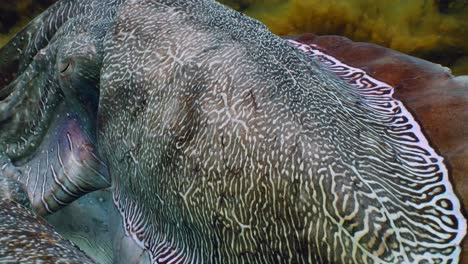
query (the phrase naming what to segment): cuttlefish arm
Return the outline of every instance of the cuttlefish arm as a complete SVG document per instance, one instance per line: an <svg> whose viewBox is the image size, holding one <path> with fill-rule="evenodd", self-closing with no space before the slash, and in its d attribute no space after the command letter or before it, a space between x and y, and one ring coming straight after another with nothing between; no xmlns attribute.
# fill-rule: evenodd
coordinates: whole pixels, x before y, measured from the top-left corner
<svg viewBox="0 0 468 264"><path fill-rule="evenodd" d="M65 99L64 93L77 91L85 91L86 100L90 102L98 98L94 82L99 76L96 57L96 36L92 34L82 34L74 39L68 38L67 26L73 21L86 18L86 9L92 5L91 1L78 5L76 0L65 0L56 3L29 24L0 50L0 154L1 166L9 169L6 175L24 184L33 208L40 215L51 214L72 201L89 192L107 187L110 183L104 163L97 153L95 146L94 122L90 121L93 110L89 107L76 107ZM70 50L79 50L71 55ZM74 67L79 61L81 67Z"/></svg>
<svg viewBox="0 0 468 264"><path fill-rule="evenodd" d="M0 172L0 263L79 263L90 264L95 262L68 240L63 239L55 230L55 229L42 218L33 212L30 207L30 203L26 193L21 183L10 178L4 177Z"/></svg>
<svg viewBox="0 0 468 264"><path fill-rule="evenodd" d="M93 10L99 14L91 15L88 12L92 6L100 5L101 1L84 1L66 0L58 2L32 21L0 50L0 172L8 181L0 183L0 187L11 189L7 183L15 182L15 186L20 186L24 191L18 198L27 200L31 208L20 209L12 209L16 200L12 195L19 192L4 192L9 201L3 209L12 211L1 216L22 221L22 214L31 214L31 219L25 221L32 225L38 221L39 226L45 223L42 216L55 227L48 225L38 230L44 234L31 232L30 236L22 237L20 233L11 235L8 239L18 242L15 246L27 245L38 241L42 235L45 239L57 236L55 230L62 232L64 238L77 240L80 247L94 250L88 253L95 261L106 263L113 259L108 249L112 244L107 228L122 228L109 222L111 208L103 205L112 205L112 199L105 199L109 195L107 191L102 191L80 200L77 204L86 204L81 211L72 206L67 208L73 217L65 221L62 212L56 212L73 201L90 192L110 186L110 181L106 173L106 165L97 152L95 145L94 123L92 117L96 112L98 96L99 60L99 40L105 33L103 24L109 23L113 8L104 3L102 10ZM83 30L77 35L71 34L70 24L89 25L89 18L100 17L103 21L91 23L95 28ZM9 252L12 245L5 246L0 242L0 246L5 252L5 258L20 259L21 252ZM50 260L54 260L54 243L51 239L51 244L42 246L40 250L50 247ZM67 237L67 232L63 230L69 227L74 231L81 231L74 237ZM12 226L1 226L0 233L4 234L11 231ZM76 106L75 100L85 101L89 105L84 107ZM30 251L40 257L48 257L44 252ZM62 239L57 246L67 243ZM120 258L123 264L129 258ZM129 250L124 245L118 249ZM76 260L70 257L70 262ZM30 256L24 253L25 258Z"/></svg>

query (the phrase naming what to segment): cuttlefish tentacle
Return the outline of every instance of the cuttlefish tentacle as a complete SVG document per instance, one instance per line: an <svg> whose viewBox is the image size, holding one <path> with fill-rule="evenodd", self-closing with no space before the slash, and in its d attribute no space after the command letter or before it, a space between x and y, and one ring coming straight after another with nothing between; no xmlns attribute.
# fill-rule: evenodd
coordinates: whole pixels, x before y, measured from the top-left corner
<svg viewBox="0 0 468 264"><path fill-rule="evenodd" d="M91 67L82 66L81 71L73 75L73 81L69 81L72 67L64 74L59 66L65 59L84 60L71 54L67 57L61 53L57 56L58 50L66 50L66 39L62 39L64 27L70 20L86 11L84 6L77 6L75 0L60 1L32 22L19 34L0 50L0 61L4 62L0 68L5 69L0 87L0 127L2 132L0 136L0 152L9 159L8 168L14 168L18 171L12 174L26 186L29 197L35 210L40 214L48 214L53 212L88 192L106 187L110 185L105 165L94 147L95 139L94 125L82 111L69 102L65 102L61 85L81 91L91 89L88 84L96 81L80 81L90 77L83 68L98 76L98 72ZM86 51L92 44L80 46Z"/></svg>
<svg viewBox="0 0 468 264"><path fill-rule="evenodd" d="M38 52L46 47L57 31L64 23L77 14L83 12L82 8L78 8L76 4L77 0L63 0L57 2L33 20L22 30L16 35L4 46L0 50L0 90L9 83L26 70Z"/></svg>
<svg viewBox="0 0 468 264"><path fill-rule="evenodd" d="M28 68L19 76L5 87L0 90L0 98L5 98L0 100L0 122L2 122L9 118L13 116L17 110L16 107L20 104L27 94L27 89L33 88L35 85L34 79L38 77L38 68L40 64L45 62L42 60L38 60L28 66Z"/></svg>
<svg viewBox="0 0 468 264"><path fill-rule="evenodd" d="M64 239L43 219L34 213L30 207L30 202L23 184L13 179L6 177L0 171L0 263L43 263L47 262L60 263L82 263L91 264L95 262L79 249L71 242Z"/></svg>

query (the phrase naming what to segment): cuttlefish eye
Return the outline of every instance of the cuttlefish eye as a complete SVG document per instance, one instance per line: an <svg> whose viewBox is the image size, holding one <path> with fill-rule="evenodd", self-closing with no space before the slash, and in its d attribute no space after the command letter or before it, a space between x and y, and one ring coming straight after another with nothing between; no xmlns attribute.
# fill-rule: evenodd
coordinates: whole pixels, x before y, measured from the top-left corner
<svg viewBox="0 0 468 264"><path fill-rule="evenodd" d="M62 62L58 64L59 71L61 76L66 76L72 73L74 66L74 62L72 60L69 60Z"/></svg>
<svg viewBox="0 0 468 264"><path fill-rule="evenodd" d="M63 51L59 53L56 63L58 82L67 102L74 107L77 112L84 113L86 112L90 117L96 115L99 97L98 84L99 86L100 57L96 55L96 51L95 46L89 45L84 46L74 43L77 45L66 46Z"/></svg>

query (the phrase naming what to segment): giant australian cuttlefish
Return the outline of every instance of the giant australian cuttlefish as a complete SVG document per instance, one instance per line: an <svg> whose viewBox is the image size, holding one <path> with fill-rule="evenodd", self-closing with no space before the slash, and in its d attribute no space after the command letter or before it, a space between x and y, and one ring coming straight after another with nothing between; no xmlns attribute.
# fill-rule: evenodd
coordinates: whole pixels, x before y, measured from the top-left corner
<svg viewBox="0 0 468 264"><path fill-rule="evenodd" d="M313 45L275 36L260 23L210 0L61 0L43 13L0 50L0 196L0 262L33 263L37 262L192 263L452 263L459 260L461 242L466 232L466 222L458 199L453 191L443 159L429 144L415 119L402 103L394 98L392 87L328 55ZM63 235L80 246L83 252L53 230L63 231Z"/></svg>

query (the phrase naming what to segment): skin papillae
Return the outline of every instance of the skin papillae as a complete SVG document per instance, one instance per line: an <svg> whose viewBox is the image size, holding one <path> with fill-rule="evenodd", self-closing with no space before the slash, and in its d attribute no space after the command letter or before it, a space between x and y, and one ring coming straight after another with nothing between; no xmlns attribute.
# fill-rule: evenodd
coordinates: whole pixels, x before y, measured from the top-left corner
<svg viewBox="0 0 468 264"><path fill-rule="evenodd" d="M452 189L442 160L429 145L416 121L401 103L393 98L389 89L358 89L344 81L289 42L275 36L260 23L212 1L196 0L126 0L71 0L59 2L39 17L0 51L1 87L1 116L0 149L6 175L23 183L33 207L40 214L50 213L88 192L111 186L114 202L121 215L126 234L147 251L154 263L350 263L437 263L456 262L460 253L459 244L466 232L466 222L460 211L460 204Z"/></svg>

